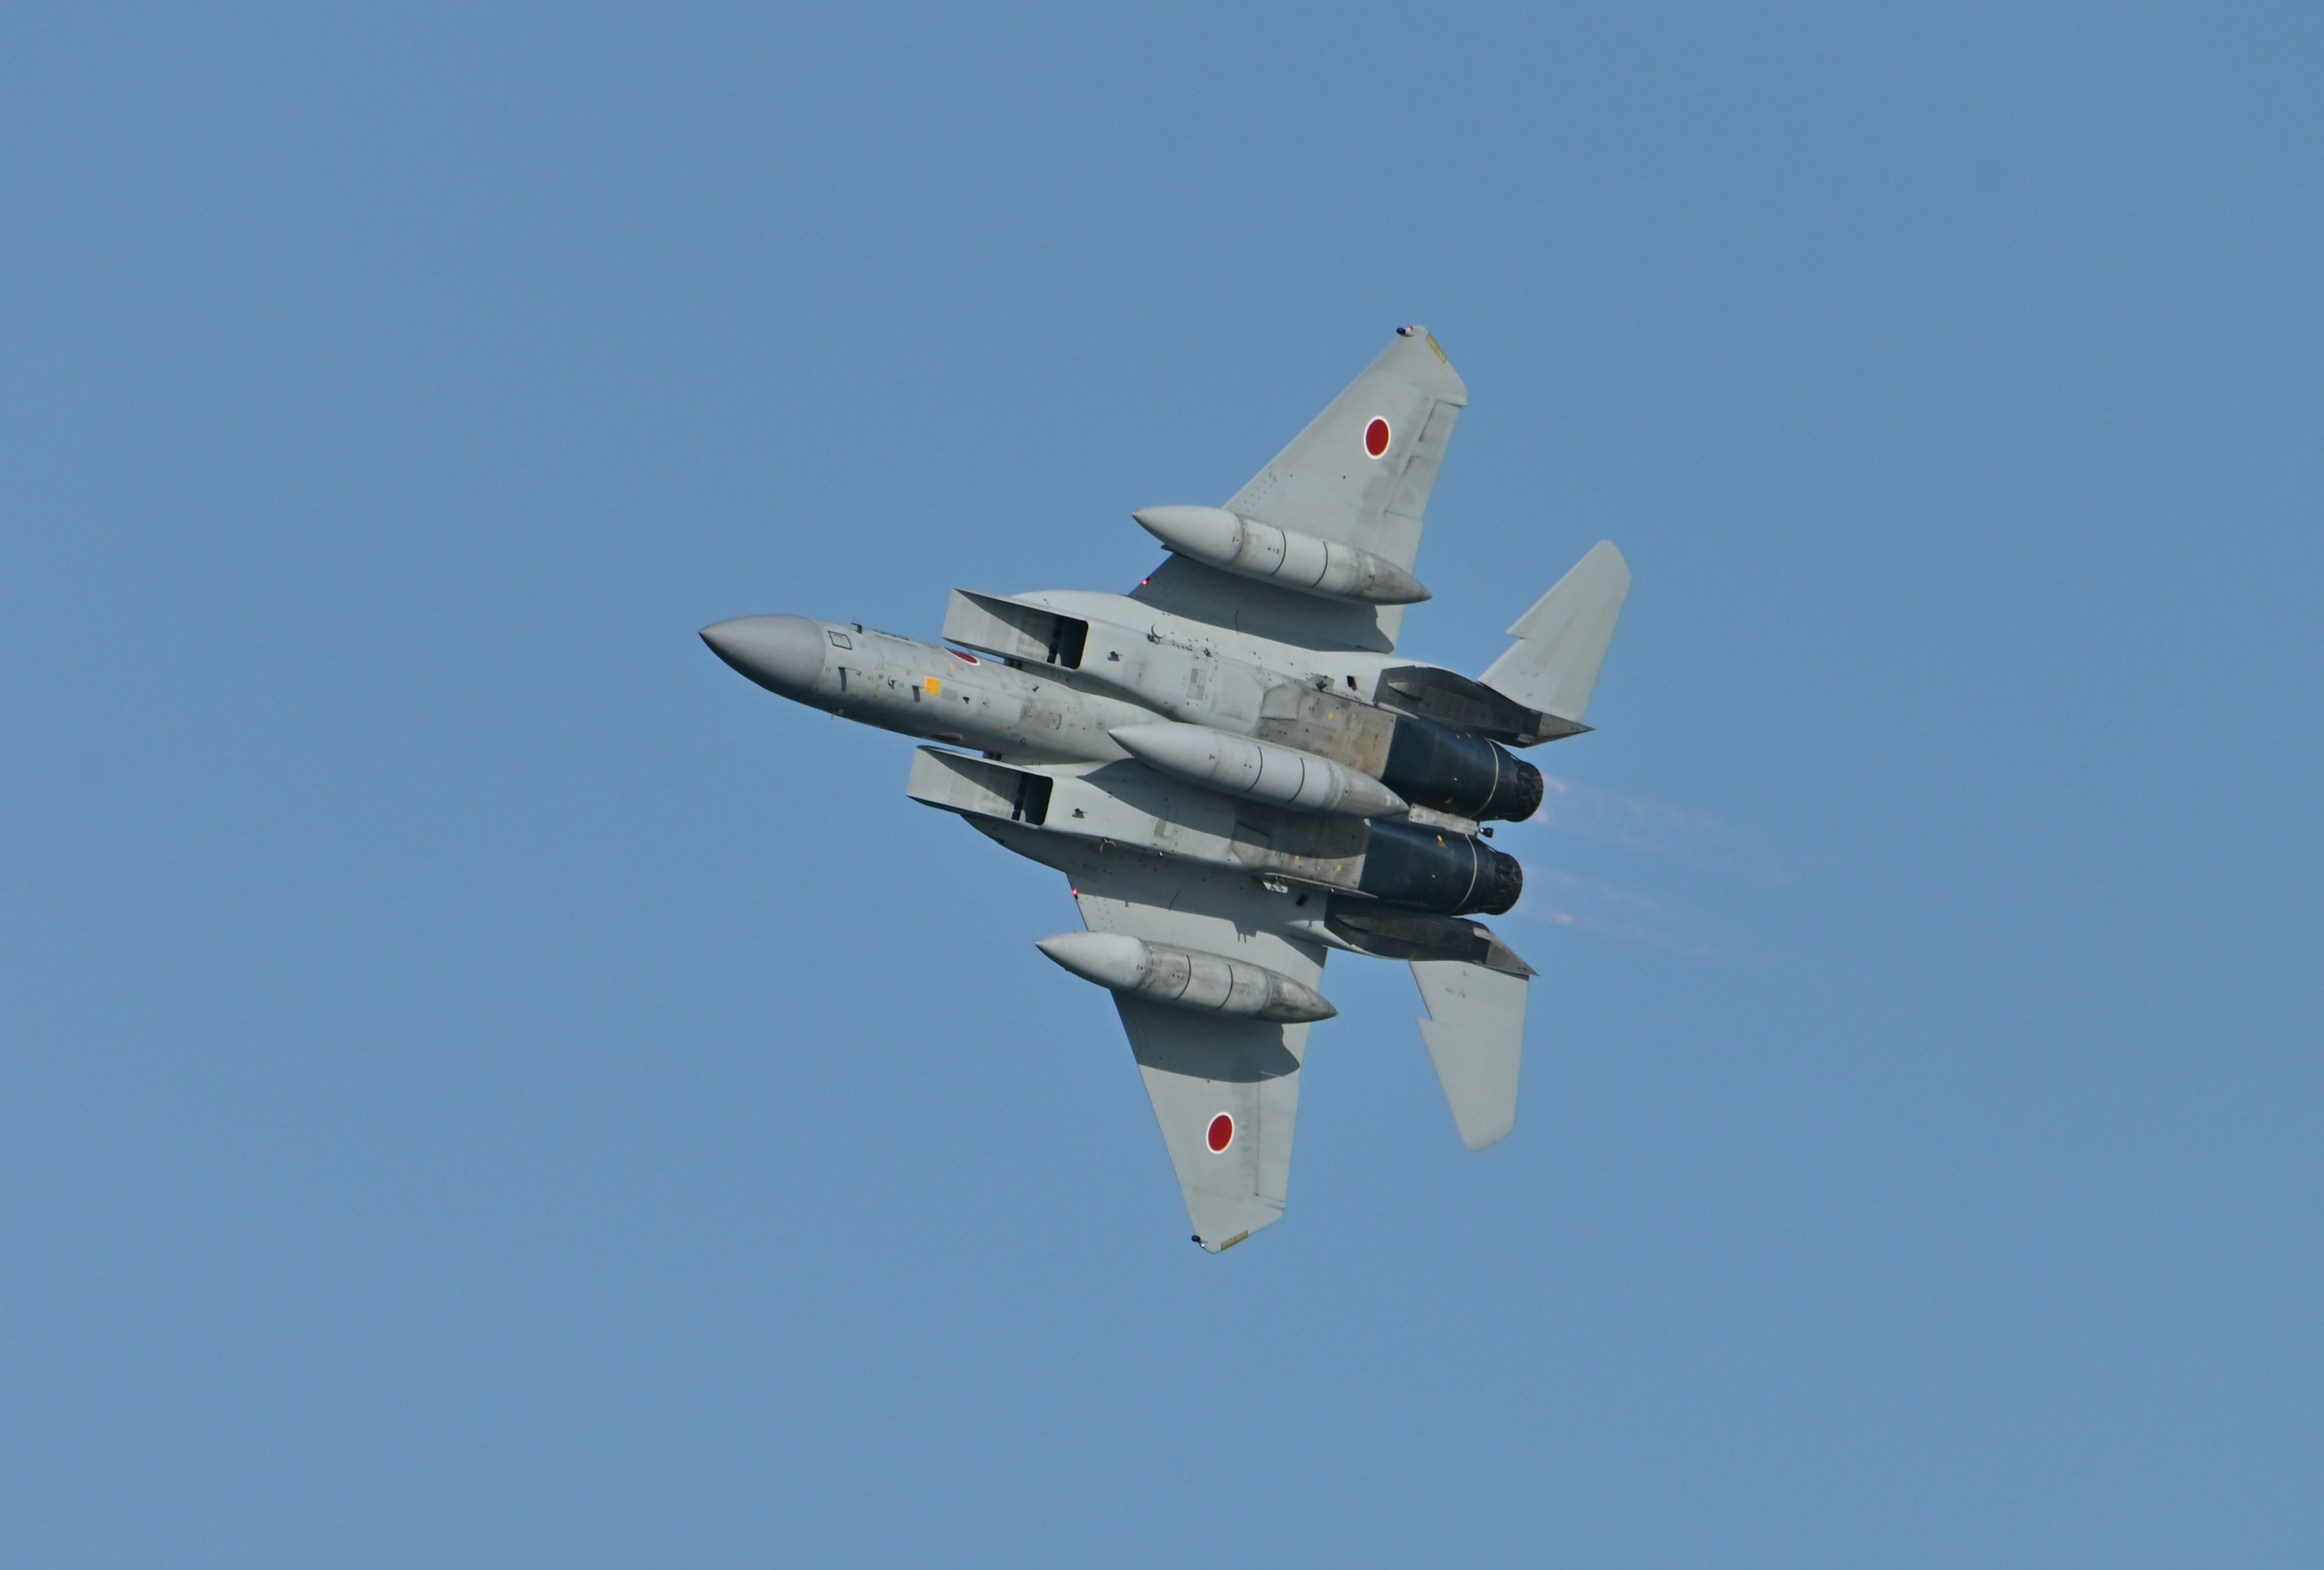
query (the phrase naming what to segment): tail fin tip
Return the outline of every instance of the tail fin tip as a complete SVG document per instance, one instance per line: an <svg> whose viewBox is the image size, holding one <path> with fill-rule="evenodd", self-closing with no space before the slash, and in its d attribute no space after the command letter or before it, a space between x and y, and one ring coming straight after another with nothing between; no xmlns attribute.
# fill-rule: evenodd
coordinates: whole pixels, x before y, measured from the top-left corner
<svg viewBox="0 0 2324 1570"><path fill-rule="evenodd" d="M1581 724L1630 586L1631 574L1620 551L1609 540L1601 540L1508 630L1516 641L1480 678L1484 684L1530 708Z"/></svg>

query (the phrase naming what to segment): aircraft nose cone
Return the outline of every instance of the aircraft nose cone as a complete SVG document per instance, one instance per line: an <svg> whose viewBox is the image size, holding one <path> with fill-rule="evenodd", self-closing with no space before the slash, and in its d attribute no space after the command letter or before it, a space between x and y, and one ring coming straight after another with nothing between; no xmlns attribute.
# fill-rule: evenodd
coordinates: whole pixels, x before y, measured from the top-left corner
<svg viewBox="0 0 2324 1570"><path fill-rule="evenodd" d="M821 623L797 615L762 615L730 619L702 629L699 636L721 660L754 682L784 696L796 697L812 688L823 671L826 638Z"/></svg>

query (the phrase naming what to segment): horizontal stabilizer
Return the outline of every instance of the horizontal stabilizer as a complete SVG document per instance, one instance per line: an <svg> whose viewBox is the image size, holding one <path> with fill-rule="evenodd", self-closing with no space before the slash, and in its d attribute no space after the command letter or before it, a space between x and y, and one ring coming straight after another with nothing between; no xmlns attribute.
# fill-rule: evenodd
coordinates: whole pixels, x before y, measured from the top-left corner
<svg viewBox="0 0 2324 1570"><path fill-rule="evenodd" d="M1610 541L1601 541L1508 630L1515 642L1482 676L1483 684L1527 707L1579 724L1583 718L1631 581L1627 563Z"/></svg>
<svg viewBox="0 0 2324 1570"><path fill-rule="evenodd" d="M1417 1021L1463 1143L1471 1150L1485 1149L1509 1133L1515 1122L1528 977L1480 965L1450 961L1414 960L1410 965L1431 1017Z"/></svg>

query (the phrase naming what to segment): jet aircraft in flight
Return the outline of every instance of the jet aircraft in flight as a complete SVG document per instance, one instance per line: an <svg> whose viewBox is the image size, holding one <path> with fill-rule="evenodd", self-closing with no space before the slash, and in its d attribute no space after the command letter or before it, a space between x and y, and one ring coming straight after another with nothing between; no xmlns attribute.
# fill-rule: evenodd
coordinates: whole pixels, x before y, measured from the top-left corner
<svg viewBox="0 0 2324 1570"><path fill-rule="evenodd" d="M1059 967L1112 993L1201 1245L1216 1253L1280 1217L1285 1205L1302 1066L1310 1028L1336 1012L1319 989L1332 951L1408 962L1429 1016L1418 1023L1462 1141L1481 1150L1514 1126L1529 966L1473 915L1507 913L1523 888L1518 862L1488 844L1489 821L1526 819L1543 799L1542 773L1511 752L1578 734L1629 584L1628 568L1611 542L1600 542L1511 626L1509 648L1478 679L1397 654L1405 607L1431 597L1415 574L1426 504L1468 391L1431 335L1409 326L1310 425L1222 506L1155 505L1132 516L1171 553L1132 593L952 591L938 644L792 614L742 616L702 630L712 651L756 684L807 706L918 738L906 794L1067 875L1085 928L1039 941Z"/></svg>

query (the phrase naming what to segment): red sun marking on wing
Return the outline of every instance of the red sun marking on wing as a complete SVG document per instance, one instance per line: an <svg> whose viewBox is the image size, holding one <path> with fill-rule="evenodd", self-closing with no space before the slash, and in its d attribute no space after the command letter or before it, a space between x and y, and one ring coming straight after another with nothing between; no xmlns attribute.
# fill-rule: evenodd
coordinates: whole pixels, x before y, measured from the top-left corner
<svg viewBox="0 0 2324 1570"><path fill-rule="evenodd" d="M1384 455L1389 445L1392 432L1388 422L1385 418L1375 417L1369 423L1364 433L1365 449L1370 457L1377 459Z"/></svg>
<svg viewBox="0 0 2324 1570"><path fill-rule="evenodd" d="M1211 1121L1205 1136L1209 1150L1213 1153L1223 1153L1231 1143L1234 1136L1234 1122L1231 1115L1222 1112Z"/></svg>

